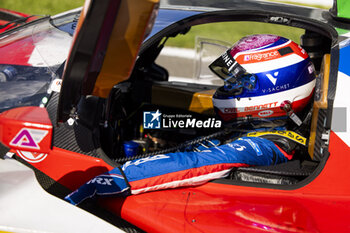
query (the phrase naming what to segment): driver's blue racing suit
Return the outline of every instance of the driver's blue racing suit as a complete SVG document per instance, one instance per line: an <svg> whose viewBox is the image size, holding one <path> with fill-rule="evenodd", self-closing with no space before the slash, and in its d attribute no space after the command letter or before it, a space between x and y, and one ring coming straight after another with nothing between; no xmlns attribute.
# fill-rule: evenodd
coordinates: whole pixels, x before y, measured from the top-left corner
<svg viewBox="0 0 350 233"><path fill-rule="evenodd" d="M106 196L115 195L126 196L132 194L137 194L150 191L187 186L199 185L214 179L222 178L227 176L233 167L271 165L286 162L288 159L272 141L263 138L255 137L242 137L230 143L215 147L208 148L199 152L180 152L165 154L161 154L127 162L123 165L94 178L66 197L65 199L71 203L76 205L88 198L95 196Z"/></svg>

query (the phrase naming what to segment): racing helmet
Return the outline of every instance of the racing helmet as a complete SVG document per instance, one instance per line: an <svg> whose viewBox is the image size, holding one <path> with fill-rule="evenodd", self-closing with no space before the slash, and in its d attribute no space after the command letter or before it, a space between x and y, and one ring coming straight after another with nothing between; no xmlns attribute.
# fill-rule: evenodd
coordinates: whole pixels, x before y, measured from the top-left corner
<svg viewBox="0 0 350 233"><path fill-rule="evenodd" d="M281 36L266 34L258 34L244 37L237 42L229 49L213 62L208 67L225 82L225 85L218 88L213 96L213 102L214 108L219 118L225 122L248 119L267 120L284 119L302 110L308 103L312 97L316 81L315 69L306 51L294 42Z"/></svg>

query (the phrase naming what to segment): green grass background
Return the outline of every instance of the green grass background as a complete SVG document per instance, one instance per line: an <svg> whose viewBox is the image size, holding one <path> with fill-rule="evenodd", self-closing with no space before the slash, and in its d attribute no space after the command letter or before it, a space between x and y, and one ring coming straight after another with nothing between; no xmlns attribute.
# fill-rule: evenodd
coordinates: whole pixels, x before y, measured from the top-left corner
<svg viewBox="0 0 350 233"><path fill-rule="evenodd" d="M230 43L234 43L245 35L263 33L277 34L288 38L298 42L303 30L284 26L260 23L244 22L234 22L232 23L218 23L201 26L195 26L185 35L181 35L173 39L169 39L166 46L171 46L193 48L194 46L196 36L222 40ZM30 14L49 15L53 15L61 12L83 6L84 0L0 0L0 7Z"/></svg>
<svg viewBox="0 0 350 233"><path fill-rule="evenodd" d="M29 14L50 15L52 15L60 13L64 11L76 8L82 6L84 2L84 0L0 0L0 8L3 8L17 11Z"/></svg>
<svg viewBox="0 0 350 233"><path fill-rule="evenodd" d="M264 23L250 22L226 22L224 23L215 23L203 25L196 26L192 27L188 33L184 35L179 35L175 38L170 38L167 43L167 46L184 47L189 48L193 48L194 46L196 36L213 39L229 42L229 44L232 44L244 36L254 34L274 34L282 36L290 39L296 42L299 42L300 36L304 33L304 29L293 28L285 26Z"/></svg>

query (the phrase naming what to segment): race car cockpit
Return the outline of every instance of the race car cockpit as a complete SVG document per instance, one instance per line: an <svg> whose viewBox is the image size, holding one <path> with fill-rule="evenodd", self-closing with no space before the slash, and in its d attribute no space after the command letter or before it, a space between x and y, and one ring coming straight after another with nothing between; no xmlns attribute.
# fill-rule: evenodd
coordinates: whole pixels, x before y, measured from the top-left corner
<svg viewBox="0 0 350 233"><path fill-rule="evenodd" d="M215 179L228 177L233 180L283 185L294 184L309 175L316 164L309 161L307 139L310 135L310 127L312 112L312 104L316 83L316 70L306 51L294 42L283 37L269 34L257 34L243 37L209 65L210 69L224 81L224 85L217 88L212 97L213 105L216 117L201 121L193 117L190 113L182 114L178 112L168 113L165 109L153 111L141 106L143 123L139 122L135 131L135 124L131 124L131 129L126 130L131 122L136 121L140 114L137 109L134 114L128 115L125 103L132 102L127 90L133 88L131 83L122 83L111 92L109 99L113 104L107 111L107 115L119 116L115 120L107 119L105 127L108 128L108 122L117 122L114 126L117 138L111 153L117 155L116 161L126 163L94 178L65 198L73 204L78 204L87 198L96 195L127 195L169 188L197 185ZM201 136L194 132L191 139L175 141L162 135L169 135L177 137L182 133L176 133L188 130L213 130L212 134ZM98 183L99 179L107 179L113 184L109 186ZM293 164L286 165L289 160ZM118 113L113 115L112 110Z"/></svg>

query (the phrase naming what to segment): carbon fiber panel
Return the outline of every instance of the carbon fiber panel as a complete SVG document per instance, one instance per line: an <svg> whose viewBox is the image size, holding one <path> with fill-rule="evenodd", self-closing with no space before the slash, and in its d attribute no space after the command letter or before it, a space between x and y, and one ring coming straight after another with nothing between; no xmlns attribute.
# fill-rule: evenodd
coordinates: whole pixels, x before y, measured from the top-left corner
<svg viewBox="0 0 350 233"><path fill-rule="evenodd" d="M87 155L94 157L100 157L96 150L100 146L95 142L93 140L94 136L91 130L86 127L82 124L76 123L72 126L70 126L66 123L60 123L58 127L57 127L56 123L57 109L59 94L54 92L46 108L49 114L49 116L54 125L54 132L53 145L56 147L67 150Z"/></svg>
<svg viewBox="0 0 350 233"><path fill-rule="evenodd" d="M323 158L325 154L328 150L328 145L326 145L324 140L322 140L322 133L324 133L326 129L324 128L326 127L325 125L327 117L327 109L320 109L318 115L317 127L316 134L315 146L314 153L314 160L317 161L321 161Z"/></svg>
<svg viewBox="0 0 350 233"><path fill-rule="evenodd" d="M0 158L4 158L4 157L9 150L9 148L4 145L5 144L0 143Z"/></svg>

